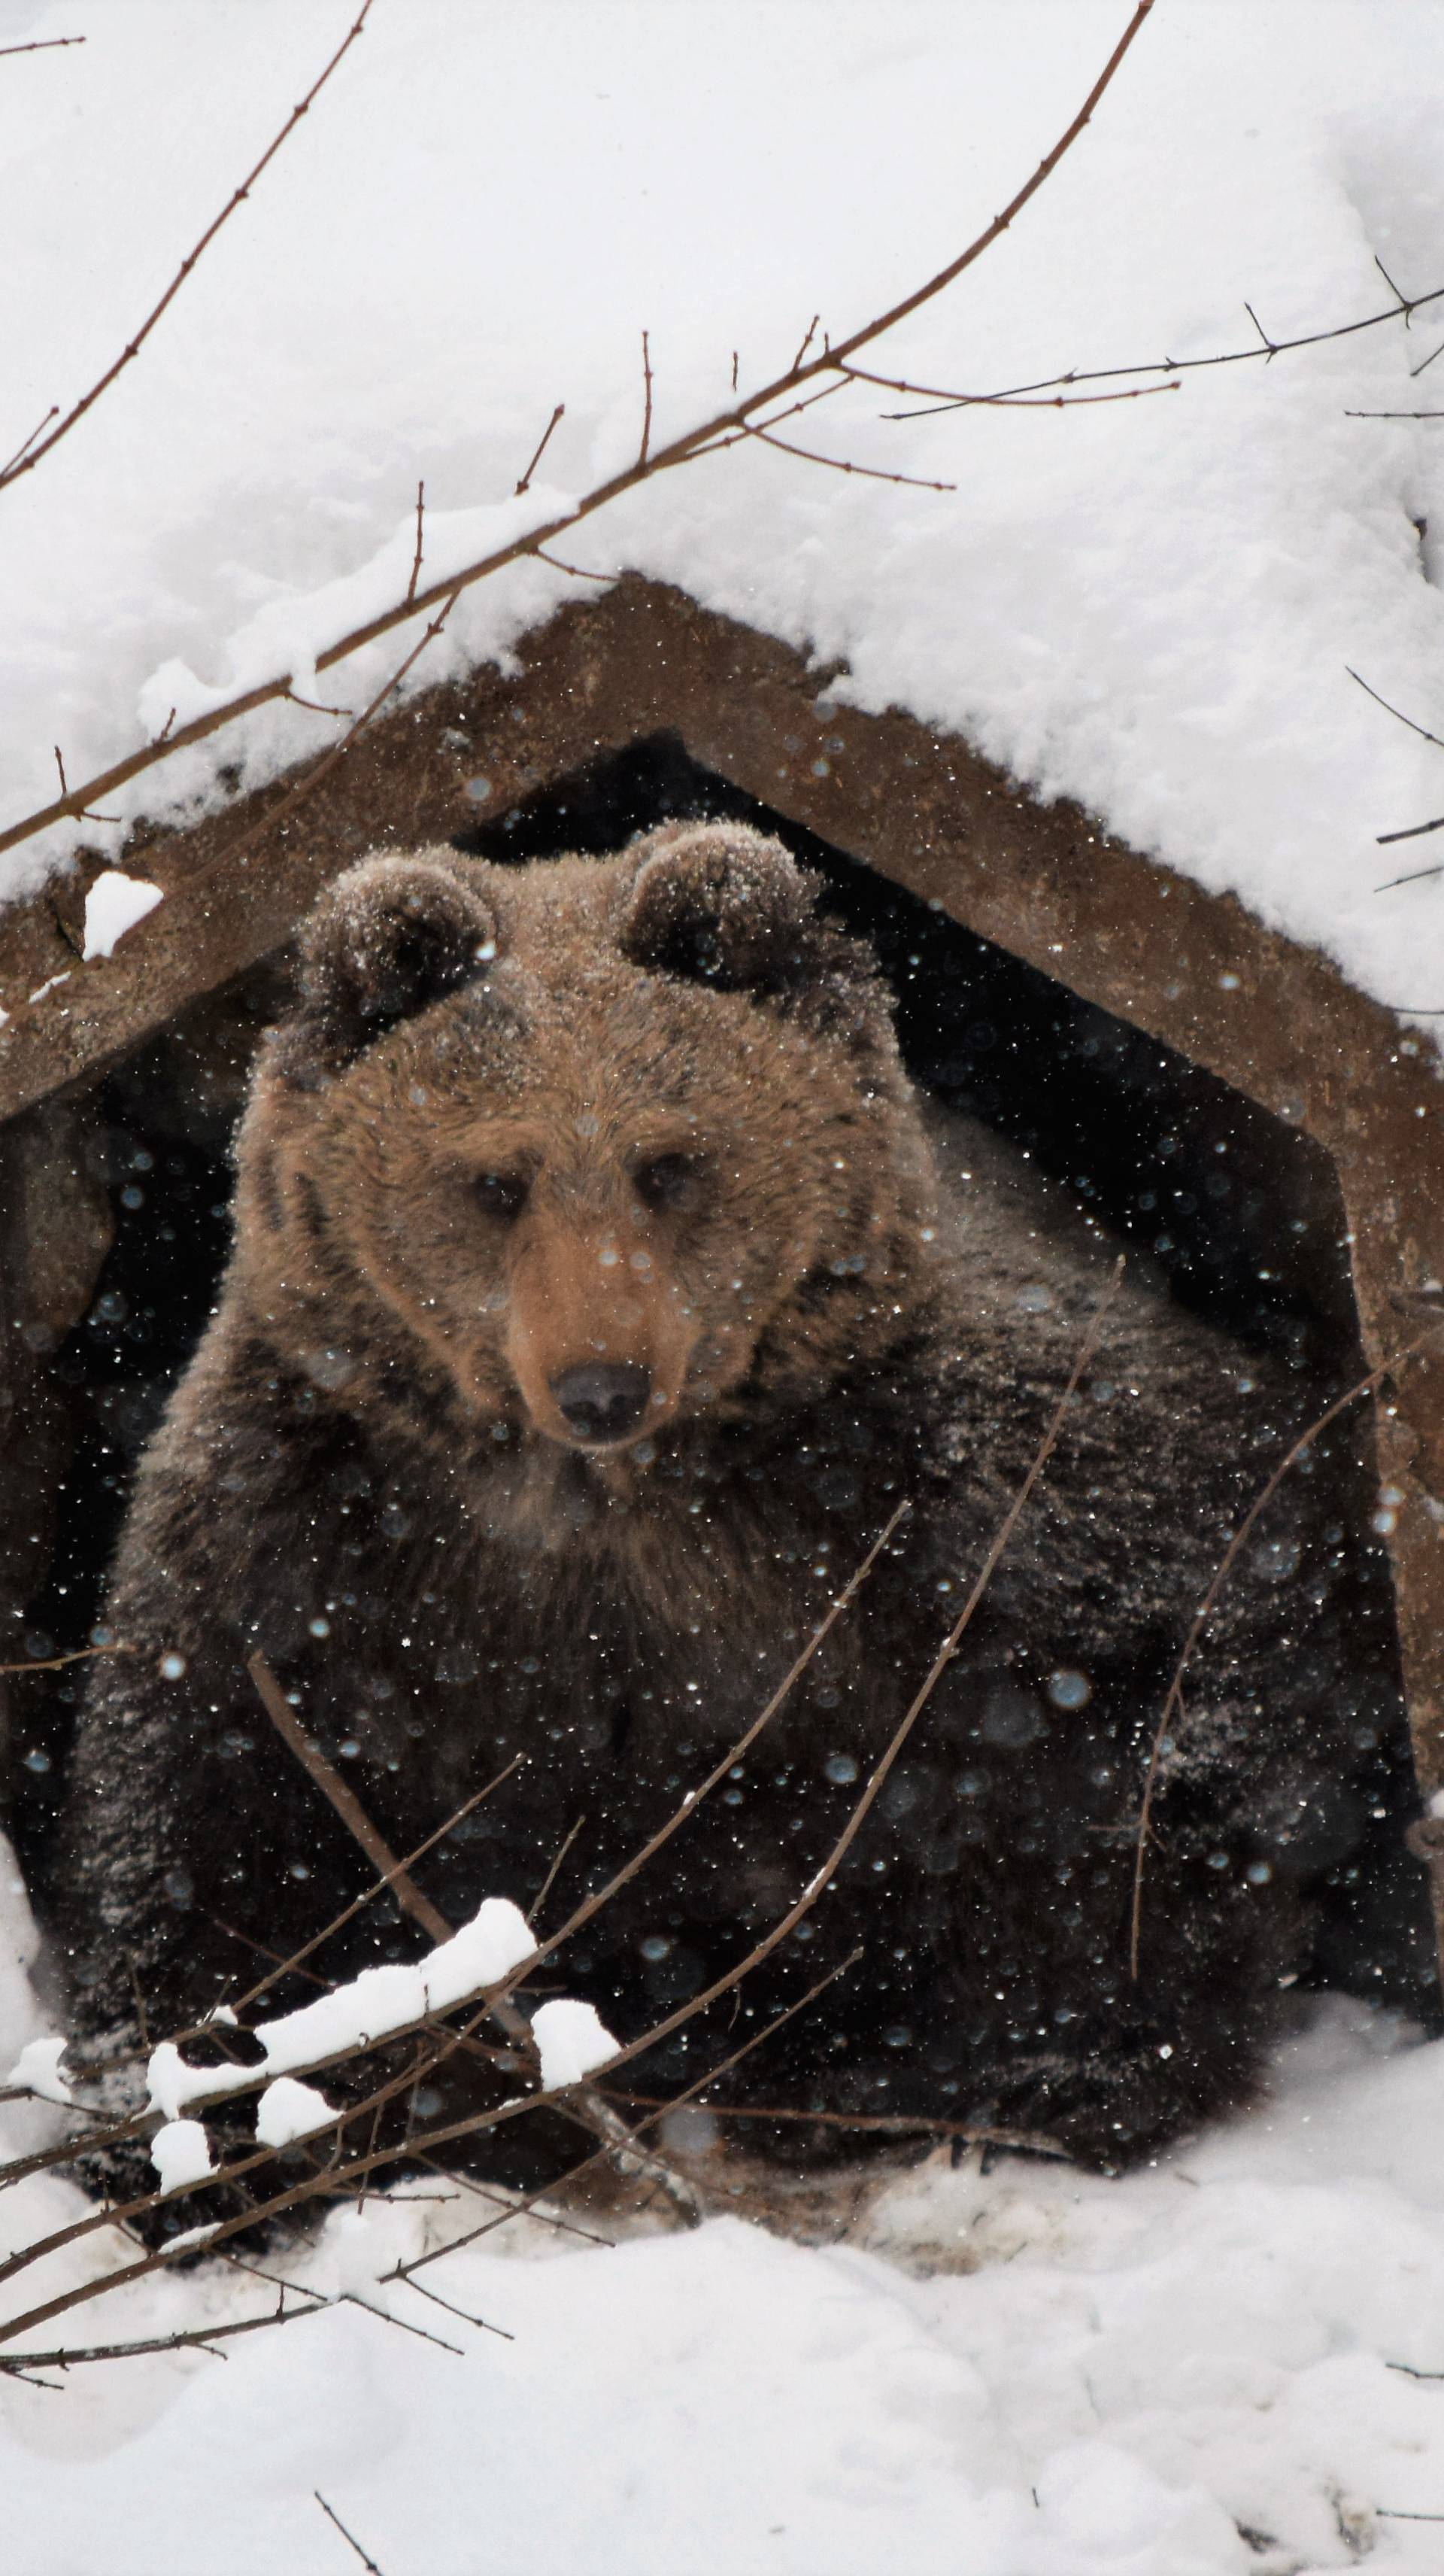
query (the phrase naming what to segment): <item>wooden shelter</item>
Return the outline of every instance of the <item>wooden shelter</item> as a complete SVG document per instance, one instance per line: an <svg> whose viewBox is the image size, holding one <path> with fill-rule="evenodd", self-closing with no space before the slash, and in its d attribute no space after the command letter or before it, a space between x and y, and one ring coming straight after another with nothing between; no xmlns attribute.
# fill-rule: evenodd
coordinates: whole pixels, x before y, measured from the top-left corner
<svg viewBox="0 0 1444 2576"><path fill-rule="evenodd" d="M703 610L681 592L629 577L597 599L567 606L521 643L512 668L442 685L376 721L310 796L263 828L284 787L267 786L190 830L137 830L121 863L162 885L166 899L104 961L80 962L78 931L92 861L0 918L0 1256L6 1336L0 1371L0 1617L13 1637L54 1553L78 1431L57 1354L89 1308L113 1239L116 1176L96 1142L102 1086L169 1031L188 1032L197 1094L219 1137L238 1089L237 1041L206 1036L211 997L264 1013L249 993L323 883L365 851L477 833L498 849L548 795L562 813L639 745L656 747L930 906L997 951L1251 1103L1320 1195L1336 1192L1364 1368L1375 1368L1427 1334L1444 1277L1444 1155L1434 1054L1324 958L1268 930L1233 898L1214 896L1125 847L1070 804L1041 805L962 743L902 713L860 714L829 693L838 676L777 641ZM1420 1789L1444 1789L1444 1331L1383 1380L1377 1411L1380 1518L1392 1555L1398 1635ZM1354 1314L1341 1320L1339 1351L1355 1339Z"/></svg>

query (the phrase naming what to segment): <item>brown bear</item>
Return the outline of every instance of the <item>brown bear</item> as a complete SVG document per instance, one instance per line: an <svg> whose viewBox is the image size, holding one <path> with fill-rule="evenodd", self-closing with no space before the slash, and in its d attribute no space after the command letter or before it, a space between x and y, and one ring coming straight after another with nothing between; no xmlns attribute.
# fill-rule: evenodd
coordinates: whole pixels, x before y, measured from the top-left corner
<svg viewBox="0 0 1444 2576"><path fill-rule="evenodd" d="M1097 1246L1046 1220L963 1127L933 1133L902 1069L872 953L816 913L816 884L778 844L739 824L669 824L614 858L497 868L439 849L364 862L338 881L303 930L296 1000L265 1045L238 1144L235 1248L215 1317L141 1468L106 1615L130 1651L96 1667L74 1761L53 1896L81 2051L104 2059L185 2025L310 1938L371 1881L370 1866L266 1718L246 1666L257 1647L395 1850L417 1846L514 1755L520 1767L417 1866L420 1881L452 1922L493 1893L530 1905L555 1865L543 1928L616 1868L745 1728L900 1500L912 1510L752 1755L556 1962L558 1975L629 2039L745 1953L816 1871L963 1599L1058 1400L1101 1286ZM654 2090L694 2076L855 1950L856 1963L728 2077L728 2099L858 2117L899 2113L1028 2129L1114 2168L1249 2092L1280 2000L1307 1957L1310 1826L1349 1769L1356 1708L1342 1645L1353 1573L1326 1460L1294 1479L1260 1528L1199 1652L1163 1768L1136 1978L1128 1954L1136 1820L1149 1746L1179 1643L1239 1514L1299 1425L1298 1381L1126 1281L1040 1485L965 1640L831 1888L730 2008L686 2026L640 2067ZM421 1946L391 1903L365 1909L308 1967L330 1977ZM498 2133L521 2175L523 2122Z"/></svg>

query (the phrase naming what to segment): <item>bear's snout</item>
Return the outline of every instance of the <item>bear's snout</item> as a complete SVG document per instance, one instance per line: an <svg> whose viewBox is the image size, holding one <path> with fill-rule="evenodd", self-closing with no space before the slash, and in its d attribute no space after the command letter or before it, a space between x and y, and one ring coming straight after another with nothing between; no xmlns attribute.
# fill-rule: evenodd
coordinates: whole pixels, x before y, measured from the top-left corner
<svg viewBox="0 0 1444 2576"><path fill-rule="evenodd" d="M660 1242L623 1211L618 1222L579 1222L539 1189L519 1223L509 1271L505 1357L535 1432L570 1447L605 1449L634 1440L645 1430L659 1429L676 1411L697 1334L697 1319Z"/></svg>
<svg viewBox="0 0 1444 2576"><path fill-rule="evenodd" d="M643 1420L653 1384L650 1369L629 1362L585 1364L570 1368L551 1380L551 1390L561 1414L578 1437L589 1444L609 1444L628 1437Z"/></svg>

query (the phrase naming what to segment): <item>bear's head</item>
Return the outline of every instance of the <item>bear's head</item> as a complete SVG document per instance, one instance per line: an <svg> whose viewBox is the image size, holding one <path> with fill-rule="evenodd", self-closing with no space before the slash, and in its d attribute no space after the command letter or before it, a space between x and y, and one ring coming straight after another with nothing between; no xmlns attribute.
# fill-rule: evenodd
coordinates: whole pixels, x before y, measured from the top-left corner
<svg viewBox="0 0 1444 2576"><path fill-rule="evenodd" d="M240 1142L236 1288L252 1320L344 1403L389 1373L440 1379L477 1424L599 1454L647 1447L672 1422L809 1400L898 1341L914 1316L933 1186L929 1156L871 951L816 917L816 884L777 842L738 825L667 825L613 859L494 868L441 849L365 862L337 881L304 926L296 1003L266 1048Z"/></svg>

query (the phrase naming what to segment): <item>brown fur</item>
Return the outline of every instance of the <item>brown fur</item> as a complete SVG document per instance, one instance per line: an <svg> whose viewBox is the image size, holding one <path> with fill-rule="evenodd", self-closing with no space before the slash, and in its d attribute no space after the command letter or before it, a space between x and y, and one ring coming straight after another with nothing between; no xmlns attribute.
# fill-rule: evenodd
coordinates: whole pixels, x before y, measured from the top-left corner
<svg viewBox="0 0 1444 2576"><path fill-rule="evenodd" d="M417 1842L514 1751L526 1759L497 1805L428 1865L437 1899L453 1916L490 1891L530 1899L579 1814L587 1818L552 1902L568 1903L637 1843L750 1718L900 1495L914 1514L736 1787L711 1802L565 1967L628 2030L696 1987L777 1916L830 1843L1026 1467L1096 1296L1096 1266L949 1147L941 1180L869 952L815 917L813 885L777 846L738 826L669 826L615 860L497 870L439 851L354 869L307 926L298 1002L268 1045L239 1141L236 1249L219 1313L142 1468L109 1615L143 1652L97 1677L75 1764L57 1890L83 2041L111 2045L134 2018L127 1951L141 1961L153 2025L190 2018L241 1965L217 1918L285 1951L347 1901L365 1868L258 1713L244 1657L259 1642L397 1847ZM1160 1684L1230 1525L1298 1415L1296 1390L1155 1299L1126 1290L1037 1501L920 1733L838 1881L751 2010L862 1944L865 1964L738 2080L819 2107L968 2109L1045 2126L1102 2162L1120 2161L1247 2089L1279 1986L1305 1954L1301 1887L1361 1703L1341 1645L1351 1578L1323 1468L1272 1522L1302 1558L1288 1601L1251 1570L1218 1621L1168 1768L1139 1986L1126 1976L1129 1828ZM600 1367L647 1391L626 1434L604 1441L563 1404ZM336 1970L407 1938L372 1912L328 1962ZM1083 1705L1054 1696L1059 1669L1088 1675ZM701 2031L671 2063L696 2068Z"/></svg>

